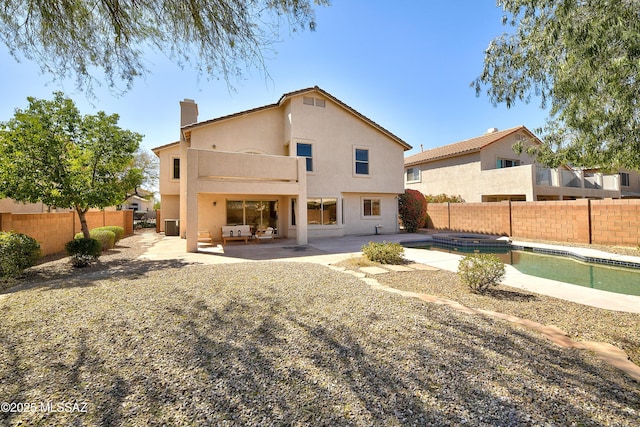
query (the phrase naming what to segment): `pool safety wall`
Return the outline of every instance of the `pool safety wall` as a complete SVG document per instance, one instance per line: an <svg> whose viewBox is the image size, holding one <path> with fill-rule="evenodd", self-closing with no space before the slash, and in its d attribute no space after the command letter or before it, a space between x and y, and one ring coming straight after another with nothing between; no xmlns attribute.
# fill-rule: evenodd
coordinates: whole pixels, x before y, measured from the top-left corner
<svg viewBox="0 0 640 427"><path fill-rule="evenodd" d="M428 228L442 230L503 235L512 237L578 243L632 246L640 245L640 199L620 200L616 199L598 200L581 199L568 201L513 202L457 203L429 203L427 208L428 218Z"/></svg>

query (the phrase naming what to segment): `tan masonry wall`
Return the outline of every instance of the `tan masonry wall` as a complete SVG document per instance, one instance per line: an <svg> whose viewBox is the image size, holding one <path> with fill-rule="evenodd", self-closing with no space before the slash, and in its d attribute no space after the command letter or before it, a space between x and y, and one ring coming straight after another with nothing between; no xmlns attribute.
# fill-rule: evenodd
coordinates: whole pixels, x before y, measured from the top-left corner
<svg viewBox="0 0 640 427"><path fill-rule="evenodd" d="M571 201L523 202L511 202L512 230L511 235L515 237L565 242L590 243L589 210L589 199L583 199Z"/></svg>
<svg viewBox="0 0 640 427"><path fill-rule="evenodd" d="M74 238L75 234L81 231L80 223L75 212L66 212L62 213L22 214L0 213L0 231L13 231L25 234L35 239L40 243L42 256L63 252L65 244ZM102 226L113 225L123 227L126 235L133 234L133 211L93 211L87 213L87 221L90 229Z"/></svg>
<svg viewBox="0 0 640 427"><path fill-rule="evenodd" d="M427 222L427 228L432 229L442 229L444 230L449 229L449 203L429 203L427 210L428 215Z"/></svg>
<svg viewBox="0 0 640 427"><path fill-rule="evenodd" d="M616 208L612 209L609 201L597 200L591 201L591 215L592 243L601 244L631 246L636 246L640 244L640 200L634 199L627 200L616 200L615 204Z"/></svg>
<svg viewBox="0 0 640 427"><path fill-rule="evenodd" d="M509 235L509 202L501 202L499 203L452 203L449 208L450 214L450 228L456 230L489 234Z"/></svg>
<svg viewBox="0 0 640 427"><path fill-rule="evenodd" d="M428 228L502 235L513 237L577 243L636 246L640 244L640 200L593 200L582 199L570 201L510 202L492 203L428 203L427 212L429 216Z"/></svg>

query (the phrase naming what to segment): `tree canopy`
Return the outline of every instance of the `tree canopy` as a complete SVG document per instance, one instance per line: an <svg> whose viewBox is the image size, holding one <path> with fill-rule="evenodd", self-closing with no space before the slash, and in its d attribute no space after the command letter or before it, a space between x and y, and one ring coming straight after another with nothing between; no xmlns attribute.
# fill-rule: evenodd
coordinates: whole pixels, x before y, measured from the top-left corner
<svg viewBox="0 0 640 427"><path fill-rule="evenodd" d="M504 103L510 108L518 102L530 102L533 96L541 99L541 108L549 107L550 115L544 128L539 130L544 143L532 151L547 165L570 164L587 167L640 169L640 3L636 0L498 0L496 4L504 9L503 23L514 28L513 33L506 33L494 39L486 50L483 72L472 84L479 96L484 87L493 104Z"/></svg>
<svg viewBox="0 0 640 427"><path fill-rule="evenodd" d="M75 78L78 86L89 90L102 78L95 73L102 72L111 88L122 81L130 88L136 78L149 72L144 54L150 50L164 54L182 66L189 62L202 74L227 80L242 73L240 64L265 69L263 52L271 47L278 38L282 26L294 31L306 28L314 30L316 26L313 5L327 5L329 0L99 0L92 1L82 0L51 1L47 0L0 0L0 38L8 47L12 55L18 60L23 56L38 63L42 71L57 78Z"/></svg>
<svg viewBox="0 0 640 427"><path fill-rule="evenodd" d="M122 203L132 189L139 187L143 179L143 172L134 166L135 154L142 139L140 134L119 128L117 124L119 118L117 114L108 115L101 111L94 115L81 115L74 103L60 92L55 92L53 100L42 100L28 97L28 109L17 109L13 118L0 124L0 196L9 197L17 201L34 203L40 201L49 206L74 209L78 214L85 237L90 237L84 214L91 208L102 208Z"/></svg>

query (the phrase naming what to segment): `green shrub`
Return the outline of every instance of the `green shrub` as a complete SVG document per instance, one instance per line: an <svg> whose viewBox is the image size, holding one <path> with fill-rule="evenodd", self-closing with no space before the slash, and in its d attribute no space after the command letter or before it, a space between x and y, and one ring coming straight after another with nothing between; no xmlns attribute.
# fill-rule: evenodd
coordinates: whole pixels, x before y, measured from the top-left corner
<svg viewBox="0 0 640 427"><path fill-rule="evenodd" d="M463 203L464 201L460 195L449 195L442 193L438 195L426 195L425 198L428 203L443 203L447 202L452 203Z"/></svg>
<svg viewBox="0 0 640 427"><path fill-rule="evenodd" d="M116 243L122 239L125 235L125 231L123 227L117 226L102 226L104 227L99 227L92 230L92 231L99 230L105 230L113 232L115 235L115 243Z"/></svg>
<svg viewBox="0 0 640 427"><path fill-rule="evenodd" d="M371 261L378 262L384 264L401 264L405 262L403 257L404 249L399 243L383 242L382 243L376 242L370 242L366 245L362 245L362 250L365 256Z"/></svg>
<svg viewBox="0 0 640 427"><path fill-rule="evenodd" d="M484 293L489 287L497 285L504 277L505 273L505 266L496 254L471 254L460 260L458 268L458 276L462 283L467 285L473 293Z"/></svg>
<svg viewBox="0 0 640 427"><path fill-rule="evenodd" d="M97 240L101 243L103 252L115 246L115 242L116 236L114 232L107 230L94 229L90 233L91 238Z"/></svg>
<svg viewBox="0 0 640 427"><path fill-rule="evenodd" d="M91 238L88 239L80 237L66 243L65 246L66 253L71 257L72 264L76 267L83 267L96 260L102 254L102 246L101 242L95 239Z"/></svg>
<svg viewBox="0 0 640 427"><path fill-rule="evenodd" d="M17 277L26 269L34 265L39 258L41 253L39 243L34 239L24 234L12 232L0 232L0 277L8 277L13 278Z"/></svg>
<svg viewBox="0 0 640 427"><path fill-rule="evenodd" d="M96 228L91 230L90 231L90 238L97 240L101 243L103 252L114 247L115 246L116 236L114 232L100 228ZM74 237L74 239L79 239L84 238L82 233L77 233Z"/></svg>
<svg viewBox="0 0 640 427"><path fill-rule="evenodd" d="M398 201L399 215L405 229L407 232L414 233L421 227L423 227L426 221L427 206L427 202L423 194L416 190L406 189L404 194L400 194Z"/></svg>

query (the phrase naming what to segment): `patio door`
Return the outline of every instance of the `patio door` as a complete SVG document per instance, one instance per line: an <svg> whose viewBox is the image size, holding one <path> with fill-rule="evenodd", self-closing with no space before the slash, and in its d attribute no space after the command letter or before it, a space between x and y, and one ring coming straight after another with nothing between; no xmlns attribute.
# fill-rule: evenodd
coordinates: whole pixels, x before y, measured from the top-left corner
<svg viewBox="0 0 640 427"><path fill-rule="evenodd" d="M278 201L274 200L227 200L227 225L250 225L254 231L255 229L270 227L277 229L278 223Z"/></svg>

